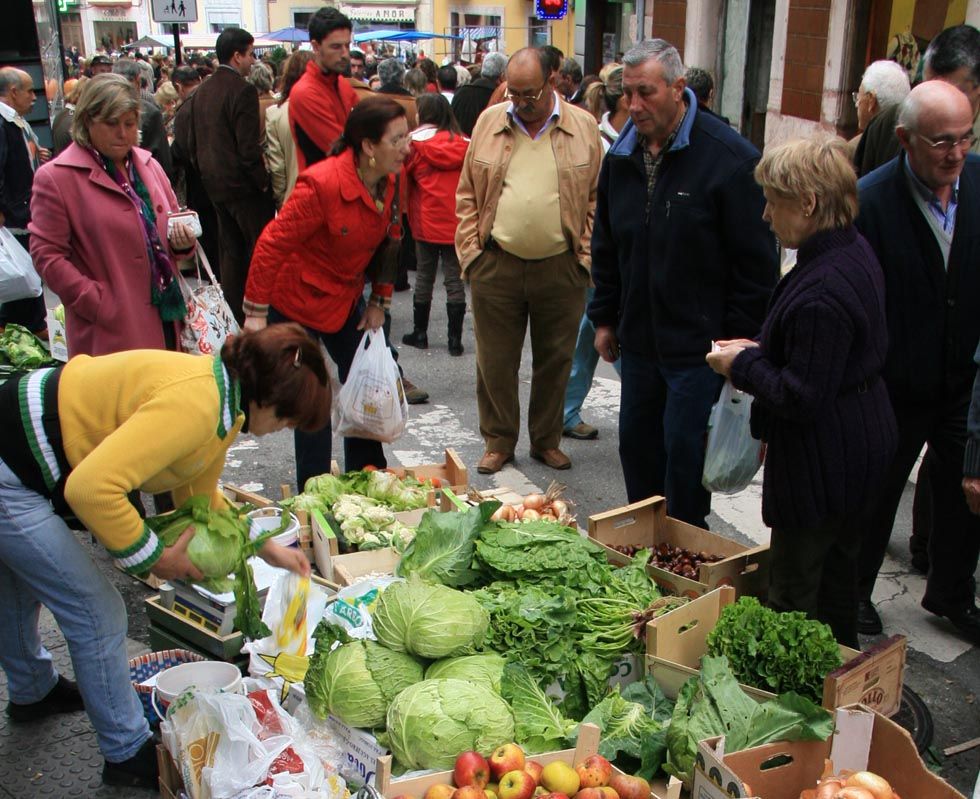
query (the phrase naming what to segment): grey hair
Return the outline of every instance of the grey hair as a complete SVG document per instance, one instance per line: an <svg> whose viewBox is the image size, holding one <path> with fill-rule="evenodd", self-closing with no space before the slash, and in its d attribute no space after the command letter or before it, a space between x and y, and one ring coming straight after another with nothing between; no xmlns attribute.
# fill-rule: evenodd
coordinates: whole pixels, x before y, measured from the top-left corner
<svg viewBox="0 0 980 799"><path fill-rule="evenodd" d="M248 81L257 88L260 94L272 91L274 80L272 70L265 64L260 62L256 62L251 67Z"/></svg>
<svg viewBox="0 0 980 799"><path fill-rule="evenodd" d="M138 78L141 92L143 88L144 80L143 70L137 61L127 58L120 58L115 61L112 67L112 74L119 75L131 82Z"/></svg>
<svg viewBox="0 0 980 799"><path fill-rule="evenodd" d="M129 112L136 112L138 119L141 109L140 95L131 82L121 75L112 73L98 75L86 82L77 103L71 126L72 139L81 147L91 147L91 141L88 134L88 128L94 121L110 122Z"/></svg>
<svg viewBox="0 0 980 799"><path fill-rule="evenodd" d="M492 79L497 79L504 74L507 65L508 59L504 53L497 52L493 52L486 55L482 61L481 72L481 77Z"/></svg>
<svg viewBox="0 0 980 799"><path fill-rule="evenodd" d="M668 84L672 84L685 75L685 69L677 49L664 39L647 39L638 43L625 53L623 60L624 66L637 67L652 59L657 61L663 66L664 79Z"/></svg>
<svg viewBox="0 0 980 799"><path fill-rule="evenodd" d="M964 67L968 68L971 78L975 84L980 85L980 32L974 26L965 24L948 28L939 33L928 46L924 58L925 68L936 76L943 77Z"/></svg>
<svg viewBox="0 0 980 799"><path fill-rule="evenodd" d="M911 131L916 130L921 112L921 101L919 96L910 94L902 101L897 118L896 126Z"/></svg>
<svg viewBox="0 0 980 799"><path fill-rule="evenodd" d="M563 61L559 71L560 74L569 77L575 83L581 83L583 79L583 74L582 69L578 62L573 58L566 57Z"/></svg>
<svg viewBox="0 0 980 799"><path fill-rule="evenodd" d="M11 89L18 88L22 85L24 77L27 73L14 67L4 67L0 69L0 96L7 96Z"/></svg>
<svg viewBox="0 0 980 799"><path fill-rule="evenodd" d="M397 84L401 87L406 70L405 66L396 58L387 58L378 65L377 73L383 85Z"/></svg>
<svg viewBox="0 0 980 799"><path fill-rule="evenodd" d="M459 65L453 65L457 73L457 88L467 84L471 81L471 74L466 68Z"/></svg>
<svg viewBox="0 0 980 799"><path fill-rule="evenodd" d="M888 60L878 60L869 65L862 76L860 87L866 92L874 92L880 108L884 109L902 102L911 90L910 82L907 71L894 61Z"/></svg>

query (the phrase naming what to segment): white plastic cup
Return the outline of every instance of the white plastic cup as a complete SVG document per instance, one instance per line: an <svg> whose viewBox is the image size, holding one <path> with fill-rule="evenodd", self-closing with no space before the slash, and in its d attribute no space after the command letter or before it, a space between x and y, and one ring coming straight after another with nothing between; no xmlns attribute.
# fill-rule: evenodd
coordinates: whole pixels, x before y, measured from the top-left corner
<svg viewBox="0 0 980 799"><path fill-rule="evenodd" d="M160 672L151 699L154 709L161 720L165 718L166 709L179 695L190 688L217 690L226 693L241 693L242 677L238 667L230 663L219 661L198 661L180 664Z"/></svg>

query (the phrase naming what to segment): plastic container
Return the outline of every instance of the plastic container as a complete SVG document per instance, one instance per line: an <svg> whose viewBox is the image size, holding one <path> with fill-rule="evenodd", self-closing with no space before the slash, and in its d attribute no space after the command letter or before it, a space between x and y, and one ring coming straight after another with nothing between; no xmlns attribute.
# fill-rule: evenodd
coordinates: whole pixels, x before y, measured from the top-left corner
<svg viewBox="0 0 980 799"><path fill-rule="evenodd" d="M130 677L144 710L144 714L152 727L160 722L157 713L154 709L152 701L154 686L141 684L150 678L168 669L180 664L206 660L203 656L185 649L170 649L161 651L151 652L134 658L129 661Z"/></svg>
<svg viewBox="0 0 980 799"><path fill-rule="evenodd" d="M215 690L228 693L239 693L242 687L242 677L238 667L231 663L205 660L185 663L167 669L159 674L152 698L153 706L160 718L165 718L166 707L182 693L190 688Z"/></svg>
<svg viewBox="0 0 980 799"><path fill-rule="evenodd" d="M247 514L250 524L250 535L253 539L265 532L279 528L284 511L277 507L267 507L254 510ZM299 539L300 525L298 520L293 514L289 513L290 521L285 531L273 537L273 541L282 546L299 548Z"/></svg>

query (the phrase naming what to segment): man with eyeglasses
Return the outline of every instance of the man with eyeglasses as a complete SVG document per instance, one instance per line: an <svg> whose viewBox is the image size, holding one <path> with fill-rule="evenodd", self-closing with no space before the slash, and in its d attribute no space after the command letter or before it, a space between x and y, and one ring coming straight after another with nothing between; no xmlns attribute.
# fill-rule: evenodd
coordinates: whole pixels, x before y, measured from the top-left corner
<svg viewBox="0 0 980 799"><path fill-rule="evenodd" d="M967 416L976 369L972 359L980 334L980 158L968 152L973 144L973 110L966 94L949 82L934 79L918 85L901 104L896 132L904 152L859 181L860 214L856 224L878 257L885 273L889 346L884 374L899 426L899 446L864 539L859 564L860 588L859 631L870 635L882 631L882 622L870 599L907 479L924 445L928 444L932 460L930 475L934 525L928 548L930 566L922 606L933 614L945 617L971 642L980 646L980 610L976 607L974 574L980 552L980 517L971 514L962 490Z"/></svg>
<svg viewBox="0 0 980 799"><path fill-rule="evenodd" d="M572 461L559 448L563 425L563 400L589 281L591 233L602 148L597 125L589 113L561 101L552 84L549 57L539 49L525 48L512 55L506 70L508 102L486 108L476 122L458 186L456 247L464 277L469 281L477 350L477 397L481 431L487 448L476 469L483 474L495 473L513 459L520 430L518 378L523 343L529 323L533 362L528 421L531 457L555 469L569 469Z"/></svg>

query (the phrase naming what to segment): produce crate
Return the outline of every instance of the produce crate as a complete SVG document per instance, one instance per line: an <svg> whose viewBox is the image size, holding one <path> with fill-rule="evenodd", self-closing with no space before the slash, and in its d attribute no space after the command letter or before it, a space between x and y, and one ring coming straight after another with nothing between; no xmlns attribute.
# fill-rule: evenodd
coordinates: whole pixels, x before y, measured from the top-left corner
<svg viewBox="0 0 980 799"><path fill-rule="evenodd" d="M239 657L244 640L240 631L222 635L210 631L180 614L168 609L162 605L160 596L156 595L145 599L146 612L151 622L151 632L154 625L159 637L183 641L186 647L210 657L231 662Z"/></svg>
<svg viewBox="0 0 980 799"><path fill-rule="evenodd" d="M774 743L725 755L724 737L708 739L699 743L692 796L698 799L740 799L744 797L763 797L767 799L797 799L804 789L814 788L824 769L826 757L832 759L834 772L868 770L886 779L897 794L907 799L966 799L963 795L927 768L920 758L910 735L893 721L865 706L852 705L836 710L836 733L826 742L803 741Z"/></svg>
<svg viewBox="0 0 980 799"><path fill-rule="evenodd" d="M647 673L653 676L669 698L674 698L687 680L698 673L702 656L707 652L707 636L714 629L723 608L735 601L735 590L728 586L723 586L647 624ZM822 704L826 709L861 703L887 716L893 715L900 707L907 643L904 636L893 636L862 652L841 646L840 650L844 663L825 677ZM758 701L774 698L775 694L742 684L743 690Z"/></svg>
<svg viewBox="0 0 980 799"><path fill-rule="evenodd" d="M391 774L392 759L390 755L385 755L378 758L375 777L375 787L387 799L400 795L406 795L420 799L428 788L434 785L445 783L452 784L453 770L431 772L425 775L408 778L394 779ZM527 759L536 761L544 765L561 760L573 766L590 756L597 753L600 734L599 728L592 724L582 724L579 728L579 735L576 748L532 755L527 755ZM680 799L681 782L671 777L668 783L658 779L651 783L651 799Z"/></svg>
<svg viewBox="0 0 980 799"><path fill-rule="evenodd" d="M648 567L649 572L663 590L671 594L695 598L723 585L733 586L738 595L763 596L769 588L769 545L749 547L667 516L666 500L661 496L648 499L589 517L588 532L590 537L605 547L610 562L624 564L629 558L611 547L618 546L634 546L638 548L652 548L661 543L720 556L722 560L701 565L698 580L688 579L654 566Z"/></svg>
<svg viewBox="0 0 980 799"><path fill-rule="evenodd" d="M275 504L273 500L257 493L248 491L233 484L222 484L221 488L224 495L235 505L251 504L258 508L263 508ZM299 511L294 514L299 522L299 546L310 562L314 563L314 547L309 514L303 511ZM291 487L287 484L281 484L280 489L280 495L283 500L292 495Z"/></svg>
<svg viewBox="0 0 980 799"><path fill-rule="evenodd" d="M412 476L421 481L438 478L443 486L466 486L468 482L468 470L455 449L447 448L444 452L444 462L440 464L424 464L412 467L390 467L389 470L400 478L407 476Z"/></svg>
<svg viewBox="0 0 980 799"><path fill-rule="evenodd" d="M178 768L171 755L163 745L158 744L156 749L159 773L158 783L161 799L179 799L184 788L182 778Z"/></svg>

